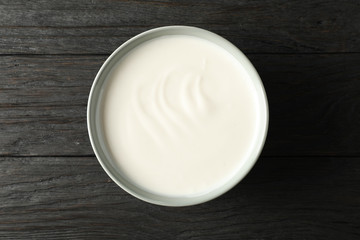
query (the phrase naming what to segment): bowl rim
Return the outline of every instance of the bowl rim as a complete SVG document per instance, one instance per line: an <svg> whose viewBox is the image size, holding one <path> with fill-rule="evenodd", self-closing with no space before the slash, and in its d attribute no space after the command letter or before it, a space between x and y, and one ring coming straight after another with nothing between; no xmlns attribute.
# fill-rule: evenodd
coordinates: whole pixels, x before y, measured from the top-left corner
<svg viewBox="0 0 360 240"><path fill-rule="evenodd" d="M214 199L227 192L235 186L246 176L256 163L260 155L265 143L267 135L269 122L269 109L267 97L263 83L257 71L250 61L237 47L227 40L219 35L210 31L198 27L178 25L167 26L155 28L145 31L131 38L119 46L104 62L95 77L89 95L87 106L87 126L90 142L97 159L104 170L113 181L125 191L133 196L146 202L158 205L177 207L194 205L206 202ZM115 58L126 48L133 49L139 44L135 44L132 48L130 45L137 41L145 42L158 37L169 35L187 35L202 38L213 42L223 48L235 57L242 65L252 81L256 88L257 97L261 99L263 120L261 132L260 136L260 140L253 149L252 154L246 161L244 166L240 167L234 176L222 186L214 190L198 196L182 197L170 197L162 196L151 193L147 195L136 190L135 186L128 182L121 181L109 166L111 160L104 156L104 150L97 142L99 137L97 131L94 116L97 107L94 101L100 97L94 92L99 91L99 84L105 81L102 75L106 74L106 69L112 64L116 62ZM173 31L176 34L168 34Z"/></svg>

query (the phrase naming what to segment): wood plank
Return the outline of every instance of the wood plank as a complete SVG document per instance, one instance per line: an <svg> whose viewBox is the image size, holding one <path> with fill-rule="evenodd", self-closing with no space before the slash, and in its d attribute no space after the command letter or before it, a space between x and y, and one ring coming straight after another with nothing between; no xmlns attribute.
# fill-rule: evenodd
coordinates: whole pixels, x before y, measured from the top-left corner
<svg viewBox="0 0 360 240"><path fill-rule="evenodd" d="M302 155L333 156L339 155L346 156L360 156L360 71L359 67L360 61L360 55L343 55L335 54L333 55L249 55L250 59L258 70L262 78L268 95L270 114L270 122L268 138L264 150L264 155L285 155L298 156Z"/></svg>
<svg viewBox="0 0 360 240"><path fill-rule="evenodd" d="M174 208L162 207L148 204L134 198L115 185L106 175L94 157L54 158L43 157L11 158L1 157L0 162L0 239L95 239L103 238L119 239L279 239L360 239L360 192L358 185L360 178L360 158L261 158L248 176L232 190L221 197L207 203L192 207Z"/></svg>
<svg viewBox="0 0 360 240"><path fill-rule="evenodd" d="M250 53L264 53L275 52L279 53L342 52L360 52L360 4L357 0L335 1L337 0L293 1L274 0L270 1L223 0L219 1L194 1L190 0L172 1L138 1L102 1L98 0L88 1L84 0L74 1L44 1L1 0L0 5L0 54L13 54L17 53L28 54L108 54L129 38L145 30L155 27L167 25L191 25L208 29L222 35L231 41L245 52Z"/></svg>
<svg viewBox="0 0 360 240"><path fill-rule="evenodd" d="M264 156L324 156L360 156L360 69L360 54L334 54L320 55L316 54L292 55L252 54L250 57L263 79L268 96L270 108L270 125L268 138L263 152ZM1 132L0 143L0 155L25 156L49 155L53 156L66 155L93 155L89 142L86 127L86 107L88 95L93 79L106 56L2 56L0 60L0 128Z"/></svg>
<svg viewBox="0 0 360 240"><path fill-rule="evenodd" d="M2 134L0 138L0 154L5 155L44 155L92 154L89 143L86 125L86 104L91 85L96 74L106 56L92 56L74 57L58 56L30 57L1 57L0 66L1 77L0 86L0 128Z"/></svg>

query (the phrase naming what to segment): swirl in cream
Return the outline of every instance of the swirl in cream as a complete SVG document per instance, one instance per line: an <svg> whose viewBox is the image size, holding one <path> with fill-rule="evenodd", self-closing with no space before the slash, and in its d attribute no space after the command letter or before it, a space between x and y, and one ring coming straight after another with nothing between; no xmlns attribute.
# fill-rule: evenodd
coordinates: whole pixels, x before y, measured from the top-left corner
<svg viewBox="0 0 360 240"><path fill-rule="evenodd" d="M232 177L247 157L254 143L258 121L258 107L255 91L244 69L229 53L211 42L193 37L174 35L155 39L147 42L134 49L115 66L108 80L105 92L103 118L106 141L116 166L132 182L142 188L155 193L171 196L186 196L200 194L214 189Z"/></svg>

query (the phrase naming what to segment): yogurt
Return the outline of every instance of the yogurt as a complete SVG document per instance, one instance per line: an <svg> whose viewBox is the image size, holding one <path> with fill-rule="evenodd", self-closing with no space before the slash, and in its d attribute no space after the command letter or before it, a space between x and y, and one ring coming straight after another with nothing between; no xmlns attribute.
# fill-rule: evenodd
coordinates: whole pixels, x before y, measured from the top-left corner
<svg viewBox="0 0 360 240"><path fill-rule="evenodd" d="M169 35L152 39L143 43L130 51L114 66L106 79L102 102L102 121L105 141L115 167L130 182L143 190L159 195L173 197L184 197L201 195L220 187L237 173L253 150L256 140L260 112L256 90L246 70L231 54L216 44L201 38L184 35Z"/></svg>

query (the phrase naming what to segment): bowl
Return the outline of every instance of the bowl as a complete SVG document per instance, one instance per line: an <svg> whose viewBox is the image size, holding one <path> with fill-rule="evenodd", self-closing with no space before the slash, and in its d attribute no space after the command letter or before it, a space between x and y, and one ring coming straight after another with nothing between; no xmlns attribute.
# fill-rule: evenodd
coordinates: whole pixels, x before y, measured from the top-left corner
<svg viewBox="0 0 360 240"><path fill-rule="evenodd" d="M209 31L200 28L187 26L167 26L149 30L134 37L124 43L112 53L104 63L98 72L93 83L89 96L87 110L87 121L88 131L92 147L99 162L110 178L125 191L134 196L149 203L166 206L188 206L203 203L213 199L223 194L235 186L242 180L255 164L262 150L266 138L268 126L268 104L266 94L261 80L256 70L244 54L230 42L218 35ZM207 40L219 46L233 56L242 65L249 77L256 92L259 110L259 121L256 138L256 144L252 147L251 152L242 165L231 178L215 189L211 191L196 195L186 196L169 196L155 193L147 190L136 184L118 169L111 154L105 139L102 118L103 98L106 93L105 88L106 81L111 71L118 62L132 50L143 43L156 38L171 35L182 35L191 36Z"/></svg>

